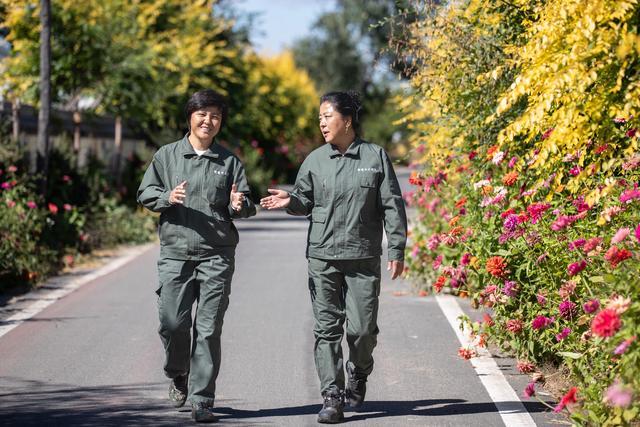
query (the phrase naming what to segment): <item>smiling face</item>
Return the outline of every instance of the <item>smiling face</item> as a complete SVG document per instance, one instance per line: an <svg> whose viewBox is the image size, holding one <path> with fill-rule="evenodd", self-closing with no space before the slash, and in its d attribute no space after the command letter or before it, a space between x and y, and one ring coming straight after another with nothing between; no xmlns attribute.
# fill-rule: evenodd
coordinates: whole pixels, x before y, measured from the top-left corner
<svg viewBox="0 0 640 427"><path fill-rule="evenodd" d="M222 113L220 107L211 106L200 109L193 112L190 117L190 126L191 134L204 143L211 143L213 139L218 133L220 131L222 120Z"/></svg>
<svg viewBox="0 0 640 427"><path fill-rule="evenodd" d="M353 130L351 127L351 118L348 116L344 116L337 111L332 104L328 102L325 102L320 105L319 116L319 121L320 129L326 142L332 144L341 145L345 142L349 142L353 139L351 134Z"/></svg>

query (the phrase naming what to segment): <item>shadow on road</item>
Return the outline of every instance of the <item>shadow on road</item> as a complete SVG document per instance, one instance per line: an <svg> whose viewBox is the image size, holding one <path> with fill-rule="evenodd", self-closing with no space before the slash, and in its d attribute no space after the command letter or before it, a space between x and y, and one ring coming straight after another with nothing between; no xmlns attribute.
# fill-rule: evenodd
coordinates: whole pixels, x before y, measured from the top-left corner
<svg viewBox="0 0 640 427"><path fill-rule="evenodd" d="M54 385L38 381L29 381L5 377L0 379L3 390L9 383L14 391L10 393L0 393L0 425L33 426L114 426L136 425L173 426L189 420L185 414L179 414L164 401L147 395L150 389L166 388L166 384L152 383L87 387L78 387Z"/></svg>
<svg viewBox="0 0 640 427"><path fill-rule="evenodd" d="M427 399L429 400L405 401L374 401L366 402L362 408L356 411L346 408L346 414L345 421L354 421L370 419L403 416L445 416L469 414L490 413L498 412L493 402L481 403L468 403L462 399ZM219 419L238 419L311 415L317 414L322 407L318 405L309 405L266 409L254 410L240 410L227 407L216 407L216 413L225 414ZM514 406L523 403L528 412L543 412L549 409L537 402L500 402L506 407ZM512 413L517 412L517 409L509 412ZM351 412L351 416L347 415Z"/></svg>

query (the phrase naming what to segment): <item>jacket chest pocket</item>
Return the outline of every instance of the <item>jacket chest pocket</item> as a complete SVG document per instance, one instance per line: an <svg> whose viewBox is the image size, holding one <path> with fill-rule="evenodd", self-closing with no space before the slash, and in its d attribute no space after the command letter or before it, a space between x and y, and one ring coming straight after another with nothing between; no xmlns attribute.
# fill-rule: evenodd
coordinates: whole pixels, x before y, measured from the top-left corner
<svg viewBox="0 0 640 427"><path fill-rule="evenodd" d="M230 191L230 188L228 192L227 188L226 175L210 174L207 178L204 183L206 197L210 204L218 205L227 205Z"/></svg>

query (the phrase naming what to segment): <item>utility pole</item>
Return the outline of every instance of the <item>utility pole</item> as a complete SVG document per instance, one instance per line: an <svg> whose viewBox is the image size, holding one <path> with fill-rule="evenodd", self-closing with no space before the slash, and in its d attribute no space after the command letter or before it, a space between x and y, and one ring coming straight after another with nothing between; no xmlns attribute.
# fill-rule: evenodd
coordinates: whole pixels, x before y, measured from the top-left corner
<svg viewBox="0 0 640 427"><path fill-rule="evenodd" d="M40 108L38 118L37 153L31 160L31 166L32 172L36 172L43 173L41 189L42 195L46 194L47 187L49 159L49 134L51 99L51 48L50 44L51 32L51 4L50 0L40 0L40 19L41 23L40 46Z"/></svg>

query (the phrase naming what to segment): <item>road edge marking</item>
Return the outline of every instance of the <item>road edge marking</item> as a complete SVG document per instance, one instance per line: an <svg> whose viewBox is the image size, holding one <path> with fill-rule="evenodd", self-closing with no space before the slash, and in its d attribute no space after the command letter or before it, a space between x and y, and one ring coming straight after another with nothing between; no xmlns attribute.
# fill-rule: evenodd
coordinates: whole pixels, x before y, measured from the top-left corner
<svg viewBox="0 0 640 427"><path fill-rule="evenodd" d="M126 249L126 253L117 257L106 264L90 272L79 277L71 277L65 280L64 276L53 277L48 281L66 281L66 283L53 290L45 292L34 290L22 296L28 298L32 297L36 299L33 303L21 309L16 313L7 318L0 321L6 324L0 325L0 338L18 326L39 313L52 304L78 289L84 285L98 278L106 275L114 271L153 247L156 243L149 243L140 246ZM47 285L46 281L43 285L43 287Z"/></svg>
<svg viewBox="0 0 640 427"><path fill-rule="evenodd" d="M505 425L510 427L514 426L523 427L536 426L535 422L516 393L507 380L488 350L484 348L476 348L479 356L469 359L478 377L494 403ZM472 343L468 329L460 330L458 317L464 314L455 297L451 295L436 295L435 299L463 347L471 347Z"/></svg>

